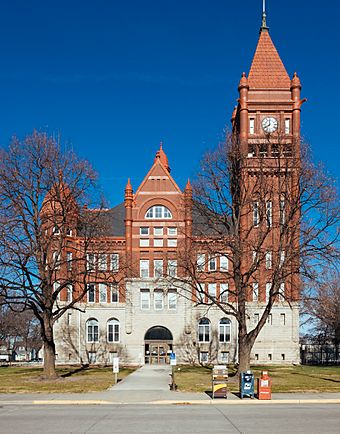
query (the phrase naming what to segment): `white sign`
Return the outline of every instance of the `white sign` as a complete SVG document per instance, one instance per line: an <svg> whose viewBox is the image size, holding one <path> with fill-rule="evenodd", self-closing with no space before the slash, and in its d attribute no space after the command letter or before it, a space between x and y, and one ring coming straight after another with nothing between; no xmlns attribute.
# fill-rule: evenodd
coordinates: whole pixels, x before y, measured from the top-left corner
<svg viewBox="0 0 340 434"><path fill-rule="evenodd" d="M113 373L119 373L119 358L117 357L113 357Z"/></svg>
<svg viewBox="0 0 340 434"><path fill-rule="evenodd" d="M176 355L175 353L171 353L170 356L170 366L176 366Z"/></svg>

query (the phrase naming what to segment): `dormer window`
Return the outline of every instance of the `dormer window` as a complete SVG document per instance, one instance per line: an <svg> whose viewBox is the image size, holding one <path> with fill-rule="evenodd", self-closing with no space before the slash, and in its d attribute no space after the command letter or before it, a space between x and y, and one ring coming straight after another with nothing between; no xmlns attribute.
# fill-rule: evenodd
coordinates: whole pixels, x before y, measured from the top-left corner
<svg viewBox="0 0 340 434"><path fill-rule="evenodd" d="M172 215L169 209L164 206L160 205L155 205L148 209L145 216L146 219L171 219Z"/></svg>

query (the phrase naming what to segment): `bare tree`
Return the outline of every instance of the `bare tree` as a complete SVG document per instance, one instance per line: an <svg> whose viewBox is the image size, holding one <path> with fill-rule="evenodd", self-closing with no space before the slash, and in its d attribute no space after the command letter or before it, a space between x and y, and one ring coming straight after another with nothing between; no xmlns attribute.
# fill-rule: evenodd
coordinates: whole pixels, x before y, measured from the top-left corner
<svg viewBox="0 0 340 434"><path fill-rule="evenodd" d="M268 135L266 144L247 155L241 153L239 143L233 135L214 151L207 153L202 162L201 169L192 190L188 183L186 190L185 208L188 213L191 208L195 218L191 236L187 233L187 242L183 249L178 277L168 277L180 293L198 305L217 306L224 314L234 316L238 324L238 350L239 372L249 368L251 350L275 303L282 302L292 307L299 305L301 278L312 279L318 266L336 258L338 253L336 249L340 211L333 180L325 174L321 167L312 164L310 148L302 146L300 155L294 155L291 148L277 137L273 138ZM263 308L256 326L250 322L250 306L255 304ZM224 283L223 290L216 294L216 283ZM212 283L210 292L208 283Z"/></svg>
<svg viewBox="0 0 340 434"><path fill-rule="evenodd" d="M77 303L82 300L87 289L88 269L86 265L92 237L100 231L95 212L91 213L85 212L84 207L93 197L95 174L89 163L80 159L71 150L63 150L59 140L44 133L35 131L22 141L14 137L8 149L1 149L0 165L0 293L3 302L15 310L31 309L39 322L44 349L44 374L47 378L56 376L55 365L55 346L53 330L54 323L70 308L78 308ZM80 240L75 239L80 234Z"/></svg>

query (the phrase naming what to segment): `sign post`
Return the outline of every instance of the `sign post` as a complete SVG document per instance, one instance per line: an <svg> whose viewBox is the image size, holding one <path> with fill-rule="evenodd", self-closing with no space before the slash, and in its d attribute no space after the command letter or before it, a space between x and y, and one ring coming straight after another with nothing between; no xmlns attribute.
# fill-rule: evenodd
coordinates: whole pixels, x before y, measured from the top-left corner
<svg viewBox="0 0 340 434"><path fill-rule="evenodd" d="M177 387L175 383L175 367L177 363L176 360L176 355L173 351L170 355L170 365L172 368L172 372L171 376L172 376L171 390L175 391Z"/></svg>
<svg viewBox="0 0 340 434"><path fill-rule="evenodd" d="M113 366L114 380L114 384L117 384L118 379L119 367L119 358L117 357L113 357Z"/></svg>

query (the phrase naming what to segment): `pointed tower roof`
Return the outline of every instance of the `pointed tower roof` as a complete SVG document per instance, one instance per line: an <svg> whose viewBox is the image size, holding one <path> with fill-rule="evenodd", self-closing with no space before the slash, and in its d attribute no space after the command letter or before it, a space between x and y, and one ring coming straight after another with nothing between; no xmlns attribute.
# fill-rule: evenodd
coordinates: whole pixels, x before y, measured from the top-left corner
<svg viewBox="0 0 340 434"><path fill-rule="evenodd" d="M270 36L266 23L263 23L260 31L260 35L257 46L248 77L248 81L250 89L290 89L291 81L282 61Z"/></svg>
<svg viewBox="0 0 340 434"><path fill-rule="evenodd" d="M159 150L156 152L155 161L156 162L158 158L170 174L171 170L169 166L168 159L163 149L163 143L161 140Z"/></svg>

